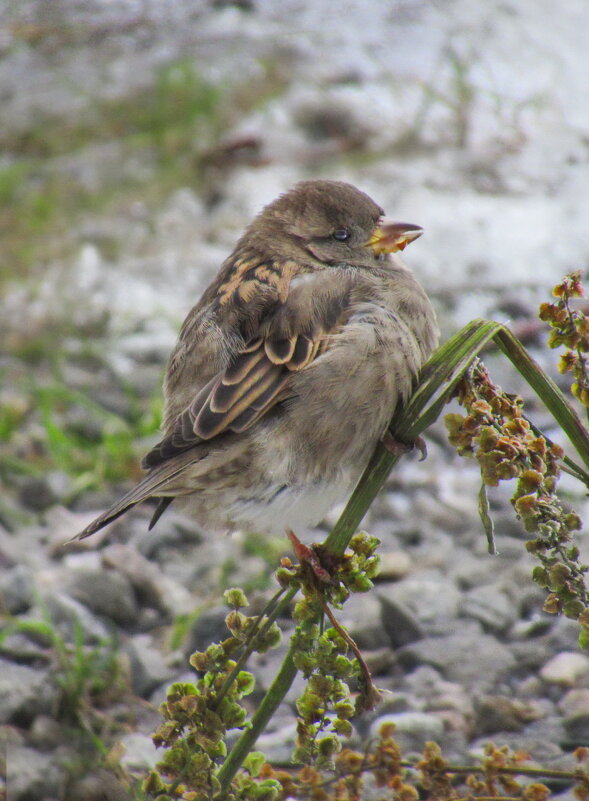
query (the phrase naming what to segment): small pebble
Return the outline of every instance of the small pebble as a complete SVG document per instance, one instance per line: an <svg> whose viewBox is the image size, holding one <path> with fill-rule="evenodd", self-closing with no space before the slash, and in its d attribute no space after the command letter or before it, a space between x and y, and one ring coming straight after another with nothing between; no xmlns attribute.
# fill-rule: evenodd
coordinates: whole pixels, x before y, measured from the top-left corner
<svg viewBox="0 0 589 801"><path fill-rule="evenodd" d="M412 562L411 558L406 552L400 551L387 551L383 553L380 553L379 572L376 579L378 582L385 581L396 581L408 574L411 568Z"/></svg>
<svg viewBox="0 0 589 801"><path fill-rule="evenodd" d="M572 689L565 693L558 703L558 710L566 717L570 717L576 715L589 715L589 688L583 688L579 689Z"/></svg>
<svg viewBox="0 0 589 801"><path fill-rule="evenodd" d="M579 653L569 652L564 652L556 655L546 662L540 671L541 678L546 682L571 687L581 681L589 681L589 657Z"/></svg>

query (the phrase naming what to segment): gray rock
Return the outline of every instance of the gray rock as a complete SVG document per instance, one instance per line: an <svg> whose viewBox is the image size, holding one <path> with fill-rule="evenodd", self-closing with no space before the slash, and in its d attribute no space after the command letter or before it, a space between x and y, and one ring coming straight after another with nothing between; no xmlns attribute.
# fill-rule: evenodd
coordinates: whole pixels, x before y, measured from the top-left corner
<svg viewBox="0 0 589 801"><path fill-rule="evenodd" d="M58 696L58 691L51 680L47 672L0 659L0 724L14 723L25 725L33 719L37 714L51 714Z"/></svg>
<svg viewBox="0 0 589 801"><path fill-rule="evenodd" d="M550 617L551 625L547 637L548 649L549 653L569 652L578 653L579 646L578 642L579 628L577 621L561 616L556 617L552 614Z"/></svg>
<svg viewBox="0 0 589 801"><path fill-rule="evenodd" d="M13 524L5 518L12 514L12 510L7 514L4 507L6 502L2 496L0 508L0 568L3 570L19 564L31 564L31 551L35 550L41 538L41 528L35 525L35 521L32 517L24 519L19 510L14 512L17 522ZM18 536L12 533L18 530Z"/></svg>
<svg viewBox="0 0 589 801"><path fill-rule="evenodd" d="M415 501L415 515L418 520L425 521L444 532L452 532L460 535L470 531L472 524L476 519L477 514L476 507L476 494L471 495L464 490L460 493L455 493L452 499L452 503L444 503L430 491L422 491L416 494ZM443 557L442 550L438 556Z"/></svg>
<svg viewBox="0 0 589 801"><path fill-rule="evenodd" d="M49 482L44 478L28 477L23 483L19 490L19 499L22 505L36 512L42 512L58 501L58 497Z"/></svg>
<svg viewBox="0 0 589 801"><path fill-rule="evenodd" d="M93 644L103 641L109 637L109 630L105 624L93 615L87 607L78 601L63 593L49 592L43 595L43 604L53 624L61 637L70 642L74 641L75 630L78 626L82 630L84 642L88 644Z"/></svg>
<svg viewBox="0 0 589 801"><path fill-rule="evenodd" d="M256 688L254 692L247 700L248 704L257 704L261 698L262 693L269 689L277 674L277 666L281 664L287 652L289 645L288 637L285 637L277 648L263 654L253 654L248 663L248 668L254 676L256 681ZM305 689L305 682L301 673L297 672L293 682L286 694L284 701L293 705Z"/></svg>
<svg viewBox="0 0 589 801"><path fill-rule="evenodd" d="M158 761L160 761L162 752L156 748L152 740L151 736L138 732L132 732L122 736L119 741L125 750L121 758L121 765L129 771L139 771L144 772L153 768Z"/></svg>
<svg viewBox="0 0 589 801"><path fill-rule="evenodd" d="M64 737L68 737L70 733L56 721L54 717L47 715L39 714L35 718L28 733L28 743L43 751L48 751L53 748L59 743L63 741Z"/></svg>
<svg viewBox="0 0 589 801"><path fill-rule="evenodd" d="M65 770L59 765L51 754L45 754L31 748L7 745L7 797L12 801L33 801L40 799L63 798L66 781Z"/></svg>
<svg viewBox="0 0 589 801"><path fill-rule="evenodd" d="M519 673L528 672L533 673L537 675L540 669L553 652L551 651L546 637L540 637L522 641L509 642L509 648L516 660Z"/></svg>
<svg viewBox="0 0 589 801"><path fill-rule="evenodd" d="M51 555L57 559L61 559L71 551L95 550L105 538L112 536L112 529L106 529L96 533L91 539L72 543L68 542L74 537L103 509L115 500L115 496L101 493L96 505L92 504L89 512L75 511L60 505L54 505L45 513L44 518L47 529L45 533L46 539L49 543ZM86 501L86 497L82 496Z"/></svg>
<svg viewBox="0 0 589 801"><path fill-rule="evenodd" d="M382 626L388 637L390 645L395 649L413 642L422 638L424 633L422 628L415 614L405 605L401 602L390 598L386 592L379 592L376 593L381 605L381 613L380 618Z"/></svg>
<svg viewBox="0 0 589 801"><path fill-rule="evenodd" d="M421 627L428 633L447 631L453 619L457 616L461 597L459 590L442 575L433 571L423 571L399 582L385 585L377 590L382 605L384 598L393 603L406 608L413 614Z"/></svg>
<svg viewBox="0 0 589 801"><path fill-rule="evenodd" d="M565 738L564 727L557 721L546 720L541 722L540 726L536 728L535 723L519 732L501 732L500 745L505 745L514 750L527 752L534 761L544 766L555 766L563 756L563 751L559 745ZM485 745L491 741L499 746L499 737L486 735L471 742L468 751L470 757L481 758Z"/></svg>
<svg viewBox="0 0 589 801"><path fill-rule="evenodd" d="M571 689L562 697L558 703L558 710L566 717L573 716L581 714L585 715L589 715L589 688Z"/></svg>
<svg viewBox="0 0 589 801"><path fill-rule="evenodd" d="M519 732L523 729L532 712L531 708L522 703L505 696L497 695L489 695L478 699L475 703L475 734L481 735L499 732Z"/></svg>
<svg viewBox="0 0 589 801"><path fill-rule="evenodd" d="M416 707L416 699L411 696L407 693L402 693L397 690L393 690L383 694L380 702L377 711L380 716L388 714L393 714L410 711L415 711Z"/></svg>
<svg viewBox="0 0 589 801"><path fill-rule="evenodd" d="M17 565L0 575L0 608L4 607L10 614L14 615L19 614L29 609L33 603L34 595L34 583L30 569L22 565Z"/></svg>
<svg viewBox="0 0 589 801"><path fill-rule="evenodd" d="M493 633L503 633L513 624L517 616L517 610L498 585L488 585L480 587L476 587L467 592L460 603L460 611L462 616L476 619L482 624L483 628Z"/></svg>
<svg viewBox="0 0 589 801"><path fill-rule="evenodd" d="M571 687L581 681L589 679L589 658L583 654L572 652L565 652L554 655L540 670L540 676L546 683L561 685Z"/></svg>
<svg viewBox="0 0 589 801"><path fill-rule="evenodd" d="M544 686L541 680L536 675L532 675L525 678L517 684L517 696L523 699L534 699L542 696L544 692Z"/></svg>
<svg viewBox="0 0 589 801"><path fill-rule="evenodd" d="M396 660L395 656L390 647L386 647L375 650L369 651L362 649L362 655L372 676L387 676L392 673Z"/></svg>
<svg viewBox="0 0 589 801"><path fill-rule="evenodd" d="M442 721L437 715L414 711L409 711L379 716L371 725L369 734L373 737L377 737L382 724L394 724L395 728L394 737L403 752L421 752L426 742L440 739L444 731L444 725Z"/></svg>
<svg viewBox="0 0 589 801"><path fill-rule="evenodd" d="M4 656L10 660L23 664L34 663L37 667L41 664L50 662L52 658L51 647L51 643L47 637L41 644L35 636L26 632L15 631L11 632L6 632L0 639L0 655Z"/></svg>
<svg viewBox="0 0 589 801"><path fill-rule="evenodd" d="M396 581L404 577L409 573L412 563L411 557L404 551L397 551L387 550L379 554L379 572L376 579L379 583L389 581Z"/></svg>
<svg viewBox="0 0 589 801"><path fill-rule="evenodd" d="M381 605L373 593L355 593L349 598L341 611L336 611L336 616L341 624L345 627L361 650L376 650L389 645L389 639L381 619Z"/></svg>
<svg viewBox="0 0 589 801"><path fill-rule="evenodd" d="M568 737L574 742L581 744L586 744L589 740L589 712L579 714L575 714L565 718L563 721L564 728Z"/></svg>
<svg viewBox="0 0 589 801"><path fill-rule="evenodd" d="M167 611L164 593L160 585L161 572L155 564L144 557L130 546L118 543L111 545L104 549L101 555L104 566L118 572L130 581L138 601L142 606L146 605L163 612Z"/></svg>
<svg viewBox="0 0 589 801"><path fill-rule="evenodd" d="M454 558L448 567L446 576L463 589L471 589L475 587L483 586L492 580L496 573L496 562L488 555L478 557L473 554L472 549L468 549L460 547L453 548Z"/></svg>
<svg viewBox="0 0 589 801"><path fill-rule="evenodd" d="M157 559L160 551L167 551L167 549L181 549L189 545L199 545L205 538L205 534L199 526L186 517L175 512L173 506L167 510L152 531L148 531L143 527L137 538L137 546L140 553L148 559Z"/></svg>
<svg viewBox="0 0 589 801"><path fill-rule="evenodd" d="M287 764L291 761L296 739L296 723L293 719L289 709L284 709L285 713L278 720L278 725L270 731L264 732L257 742L256 747L265 753L268 760L275 764Z"/></svg>
<svg viewBox="0 0 589 801"><path fill-rule="evenodd" d="M538 637L547 633L551 628L554 622L554 616L550 616L544 613L537 613L528 618L516 620L510 632L511 639L521 640L525 641L532 637Z"/></svg>
<svg viewBox="0 0 589 801"><path fill-rule="evenodd" d="M419 642L413 643L399 650L398 657L401 664L409 670L423 664L430 665L438 669L448 679L462 683L469 687L476 686L489 688L515 666L515 659L507 647L489 635L481 634L469 627L465 627L458 632L440 637L428 637Z"/></svg>
<svg viewBox="0 0 589 801"><path fill-rule="evenodd" d="M434 526L426 515L422 515L411 505L411 522L415 521L415 528L397 531L402 547L408 551L411 557L415 570L431 571L436 575L441 576L440 570L446 571L448 567L448 558L455 544L454 537ZM408 578L415 578L416 573L412 573ZM455 534L455 529L449 529Z"/></svg>
<svg viewBox="0 0 589 801"><path fill-rule="evenodd" d="M224 621L230 609L225 606L216 606L204 610L193 624L189 633L183 650L187 658L196 651L204 651L211 643L221 641L228 636L228 631Z"/></svg>
<svg viewBox="0 0 589 801"><path fill-rule="evenodd" d="M114 774L107 770L103 769L99 769L74 782L68 793L68 798L75 799L75 801L132 801L132 797Z"/></svg>
<svg viewBox="0 0 589 801"><path fill-rule="evenodd" d="M441 676L439 672L430 666L423 666L404 677L403 684L415 698L419 698L426 711L444 711L449 710L459 713L465 720L473 717L473 705L471 697L459 683L448 681Z"/></svg>
<svg viewBox="0 0 589 801"><path fill-rule="evenodd" d="M138 608L134 593L129 579L114 570L93 571L89 570L81 570L71 575L66 587L67 592L74 598L96 614L107 618L119 625L125 627L131 627L137 621Z"/></svg>
<svg viewBox="0 0 589 801"><path fill-rule="evenodd" d="M138 696L146 697L151 693L161 684L172 677L172 672L167 665L162 654L155 645L152 638L146 634L135 635L126 645L125 649L129 657L131 669L133 690Z"/></svg>
<svg viewBox="0 0 589 801"><path fill-rule="evenodd" d="M136 623L133 627L134 630L138 632L149 632L154 630L160 628L167 618L163 619L161 613L152 607L143 607L139 606Z"/></svg>

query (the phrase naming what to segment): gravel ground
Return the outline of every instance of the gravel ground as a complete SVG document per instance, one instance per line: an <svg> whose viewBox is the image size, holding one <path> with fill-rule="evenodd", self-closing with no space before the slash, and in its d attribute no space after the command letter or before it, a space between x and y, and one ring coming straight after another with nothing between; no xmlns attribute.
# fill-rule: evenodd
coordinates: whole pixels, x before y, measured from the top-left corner
<svg viewBox="0 0 589 801"><path fill-rule="evenodd" d="M0 459L4 489L0 505L0 600L6 624L0 641L0 722L6 743L10 801L95 801L127 798L120 769L102 767L90 740L79 733L85 671L108 679L93 691L94 719L104 743L123 743L116 753L122 770L140 775L159 758L150 741L167 684L187 675L187 654L224 635L221 595L224 587L244 584L257 608L271 591L271 568L288 548L280 536L264 543L248 536L214 539L171 511L148 533L149 510L138 510L82 545L62 546L137 473L136 459L156 436L147 423L162 371L180 322L245 225L264 203L302 177L321 176L350 181L367 191L392 215L418 222L427 231L406 257L431 294L446 336L477 315L525 324L562 274L588 265L589 97L585 2L572 0L556 14L548 0L515 4L454 2L334 3L306 0L236 2L52 0L22 0L2 7L0 82L3 170L34 156L45 171L26 180L50 181L102 199L48 229L31 266L4 277L0 397L8 419ZM386 719L394 721L405 753L415 753L434 738L452 760L470 761L488 740L523 749L544 766L571 768L573 747L589 741L589 657L579 651L575 623L542 613L543 593L532 583L524 533L512 516L508 489L492 493L499 556L489 557L477 512L478 471L452 454L439 423L428 433L428 460L403 459L363 525L382 540L383 571L373 593L353 598L340 616L364 651L385 698L379 709L357 721L354 742L362 742ZM136 108L136 98L156 98L162 71L173 81L175 69L185 83L196 74L225 98L220 111L190 128L191 156L171 178L156 141L126 138L103 126L104 109ZM84 441L96 442L107 429L121 448L120 419L133 420L135 437L120 482L91 481L87 476L108 475L109 450L77 476L54 428L76 430ZM291 705L297 683L260 744L274 760L288 759L294 735ZM505 389L523 391L522 381L492 353L487 363ZM262 690L274 676L280 649L252 664ZM565 481L566 499L587 519L587 501L579 487ZM44 158L43 132L57 130L66 138ZM551 363L533 332L529 344L542 365ZM83 690L63 694L63 677ZM581 532L578 545L589 560L589 543ZM541 423L547 416L532 400L530 408ZM320 539L336 513L308 539Z"/></svg>

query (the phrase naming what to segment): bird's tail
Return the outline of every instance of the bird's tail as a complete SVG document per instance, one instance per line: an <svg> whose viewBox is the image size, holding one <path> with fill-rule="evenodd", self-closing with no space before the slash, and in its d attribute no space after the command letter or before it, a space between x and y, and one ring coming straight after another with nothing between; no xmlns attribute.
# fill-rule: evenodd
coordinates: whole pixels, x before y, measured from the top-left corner
<svg viewBox="0 0 589 801"><path fill-rule="evenodd" d="M80 532L73 537L70 541L81 540L95 533L121 516L132 507L144 500L149 496L135 500L130 497L134 494L134 490L124 496L114 505L96 518Z"/></svg>
<svg viewBox="0 0 589 801"><path fill-rule="evenodd" d="M185 469L188 464L195 461L194 454L186 453L154 469L140 482L122 497L112 506L100 515L69 541L74 541L83 539L93 534L118 518L133 507L154 496L160 496L162 499L150 526L151 529L156 521L176 495L181 494L181 491L172 491L170 485L174 478Z"/></svg>

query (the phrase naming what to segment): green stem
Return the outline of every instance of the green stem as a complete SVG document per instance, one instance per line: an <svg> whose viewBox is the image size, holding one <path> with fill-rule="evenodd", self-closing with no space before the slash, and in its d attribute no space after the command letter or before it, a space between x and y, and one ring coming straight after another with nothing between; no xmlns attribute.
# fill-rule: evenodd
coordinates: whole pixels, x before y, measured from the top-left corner
<svg viewBox="0 0 589 801"><path fill-rule="evenodd" d="M330 551L336 554L343 554L348 545L351 538L359 526L369 507L379 491L399 457L388 452L383 445L379 443L369 463L348 502L342 514L326 539L324 545Z"/></svg>

